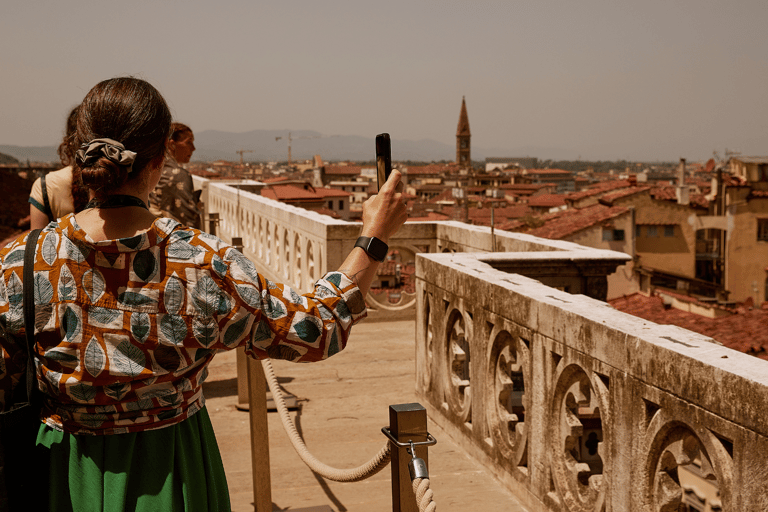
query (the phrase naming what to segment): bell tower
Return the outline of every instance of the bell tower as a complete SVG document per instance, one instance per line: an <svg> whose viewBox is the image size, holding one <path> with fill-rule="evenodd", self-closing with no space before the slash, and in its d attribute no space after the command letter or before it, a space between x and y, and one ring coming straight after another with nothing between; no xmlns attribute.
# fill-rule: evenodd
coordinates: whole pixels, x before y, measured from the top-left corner
<svg viewBox="0 0 768 512"><path fill-rule="evenodd" d="M462 97L461 111L456 134L456 163L467 168L471 167L471 163L470 140L471 136L467 112L465 98Z"/></svg>

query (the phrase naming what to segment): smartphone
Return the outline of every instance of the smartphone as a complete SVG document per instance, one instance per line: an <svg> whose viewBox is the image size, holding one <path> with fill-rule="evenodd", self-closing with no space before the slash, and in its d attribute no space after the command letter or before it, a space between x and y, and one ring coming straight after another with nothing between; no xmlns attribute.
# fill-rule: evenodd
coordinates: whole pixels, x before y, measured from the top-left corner
<svg viewBox="0 0 768 512"><path fill-rule="evenodd" d="M379 191L389 177L392 171L391 160L391 145L389 133L383 133L376 136L375 141L376 153L377 175L378 187Z"/></svg>

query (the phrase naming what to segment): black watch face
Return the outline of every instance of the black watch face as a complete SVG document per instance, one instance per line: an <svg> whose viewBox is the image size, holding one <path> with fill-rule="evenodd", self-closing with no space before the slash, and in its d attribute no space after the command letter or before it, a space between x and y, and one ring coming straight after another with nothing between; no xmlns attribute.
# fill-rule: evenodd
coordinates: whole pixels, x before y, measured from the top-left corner
<svg viewBox="0 0 768 512"><path fill-rule="evenodd" d="M388 250L388 245L376 238L371 238L369 245L369 252L375 259L379 261L383 261L386 257Z"/></svg>

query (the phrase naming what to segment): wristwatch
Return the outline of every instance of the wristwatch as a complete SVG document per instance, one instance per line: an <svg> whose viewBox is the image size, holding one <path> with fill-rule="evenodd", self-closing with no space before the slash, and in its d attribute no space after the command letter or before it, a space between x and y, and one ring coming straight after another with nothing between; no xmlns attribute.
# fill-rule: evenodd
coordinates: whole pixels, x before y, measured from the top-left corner
<svg viewBox="0 0 768 512"><path fill-rule="evenodd" d="M383 262L385 259L388 252L388 245L376 237L370 237L360 236L357 240L355 246L361 248L373 259L379 262Z"/></svg>

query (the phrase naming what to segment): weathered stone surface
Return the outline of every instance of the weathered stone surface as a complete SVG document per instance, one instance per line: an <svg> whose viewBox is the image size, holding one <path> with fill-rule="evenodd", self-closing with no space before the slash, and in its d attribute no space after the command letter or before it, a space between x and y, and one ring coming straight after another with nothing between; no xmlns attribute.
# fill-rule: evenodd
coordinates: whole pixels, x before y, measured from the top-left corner
<svg viewBox="0 0 768 512"><path fill-rule="evenodd" d="M717 482L724 510L763 510L768 494L756 486L752 473L763 474L768 454L768 425L765 406L768 399L768 363L726 348L705 337L674 326L661 326L616 311L603 302L557 290L526 277L503 273L482 261L487 255L457 254L421 255L417 258L417 290L420 297L417 334L417 389L442 427L465 439L466 447L534 510L673 510L683 493L677 481L677 470L696 461L705 477ZM525 355L506 367L522 371L524 386L524 425L488 411L510 396L499 389L498 349L492 348L501 331L508 346ZM458 319L462 322L462 353L471 354L465 387L472 390L469 413L456 407L454 370L455 332ZM526 437L507 435L525 447L525 456L499 443L500 420L512 425ZM503 267L504 254L494 254L494 267ZM431 358L420 357L428 343Z"/></svg>

